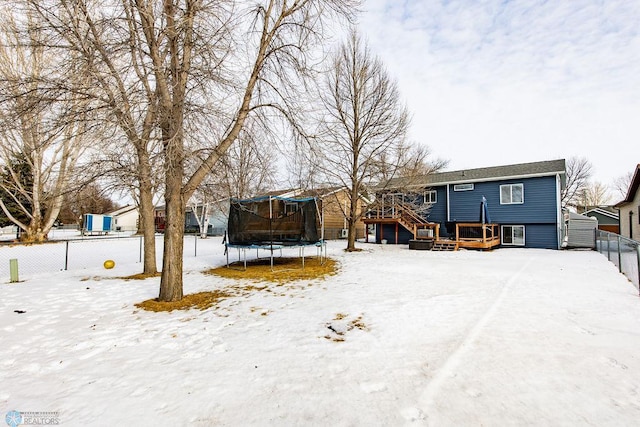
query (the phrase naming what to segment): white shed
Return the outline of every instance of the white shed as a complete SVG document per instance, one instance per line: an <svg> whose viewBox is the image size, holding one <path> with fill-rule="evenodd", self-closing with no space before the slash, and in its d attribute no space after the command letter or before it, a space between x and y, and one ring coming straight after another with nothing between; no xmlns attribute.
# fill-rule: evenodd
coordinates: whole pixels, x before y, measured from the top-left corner
<svg viewBox="0 0 640 427"><path fill-rule="evenodd" d="M562 246L566 248L595 248L595 234L598 227L598 222L596 218L578 214L571 212L565 212L564 217L564 225L565 235Z"/></svg>
<svg viewBox="0 0 640 427"><path fill-rule="evenodd" d="M112 226L114 231L132 232L136 232L138 228L139 215L139 211L137 206L128 205L108 214L113 217L113 222Z"/></svg>

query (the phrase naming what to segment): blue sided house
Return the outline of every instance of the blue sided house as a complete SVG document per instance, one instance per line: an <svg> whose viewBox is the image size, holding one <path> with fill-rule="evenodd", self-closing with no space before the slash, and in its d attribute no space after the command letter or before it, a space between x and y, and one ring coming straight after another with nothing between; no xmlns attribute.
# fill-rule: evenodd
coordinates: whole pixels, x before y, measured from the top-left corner
<svg viewBox="0 0 640 427"><path fill-rule="evenodd" d="M378 187L376 191L376 202L369 211L364 222L375 226L377 243L413 243L427 243L434 249L455 249L459 247L489 249L497 246L557 249L561 248L563 219L560 196L566 181L565 159L436 173L414 178L396 178Z"/></svg>

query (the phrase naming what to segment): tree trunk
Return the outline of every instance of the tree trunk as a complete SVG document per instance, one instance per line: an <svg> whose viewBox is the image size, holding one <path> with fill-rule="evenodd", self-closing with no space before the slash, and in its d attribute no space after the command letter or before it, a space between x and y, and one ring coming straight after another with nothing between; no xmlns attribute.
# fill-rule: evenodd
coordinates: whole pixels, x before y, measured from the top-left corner
<svg viewBox="0 0 640 427"><path fill-rule="evenodd" d="M142 228L144 244L143 254L144 258L143 273L151 275L157 273L155 234L155 220L153 200L153 194L151 178L151 168L147 150L140 141L136 149L138 165L138 170L140 210L140 227Z"/></svg>
<svg viewBox="0 0 640 427"><path fill-rule="evenodd" d="M164 236L164 251L159 301L178 301L182 299L183 295L183 279L182 275L183 267L183 254L185 213L186 205L183 200L180 190L181 179L181 175L170 179L175 182L171 191L167 188L165 196L166 210L166 226ZM171 180L167 177L167 184Z"/></svg>
<svg viewBox="0 0 640 427"><path fill-rule="evenodd" d="M356 251L355 244L357 231L356 224L358 218L358 214L357 210L358 206L358 192L356 188L353 188L351 192L349 208L348 213L349 215L347 219L348 221L348 228L347 251Z"/></svg>
<svg viewBox="0 0 640 427"><path fill-rule="evenodd" d="M182 182L184 175L184 158L183 133L181 115L175 113L175 109L172 115L168 115L166 123L163 127L162 133L164 146L165 190L166 225L164 237L164 251L159 300L167 302L182 300L183 295L183 254L186 201L183 193ZM167 106L165 111L171 111Z"/></svg>
<svg viewBox="0 0 640 427"><path fill-rule="evenodd" d="M20 241L27 243L42 243L47 240L47 233L44 233L41 227L41 223L36 223L32 221L26 229L20 235Z"/></svg>

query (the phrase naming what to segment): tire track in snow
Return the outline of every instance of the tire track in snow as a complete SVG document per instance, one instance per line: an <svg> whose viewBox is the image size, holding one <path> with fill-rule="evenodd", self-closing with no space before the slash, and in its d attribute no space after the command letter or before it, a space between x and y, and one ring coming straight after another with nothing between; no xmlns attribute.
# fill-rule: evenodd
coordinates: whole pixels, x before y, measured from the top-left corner
<svg viewBox="0 0 640 427"><path fill-rule="evenodd" d="M494 302L486 312L466 336L462 342L450 355L440 369L437 370L433 378L429 383L421 395L418 402L419 406L420 418L427 418L431 412L435 402L435 398L438 394L444 382L453 376L463 357L469 350L472 345L477 339L487 324L494 316L514 282L518 279L525 270L531 265L535 257L528 260L507 282Z"/></svg>

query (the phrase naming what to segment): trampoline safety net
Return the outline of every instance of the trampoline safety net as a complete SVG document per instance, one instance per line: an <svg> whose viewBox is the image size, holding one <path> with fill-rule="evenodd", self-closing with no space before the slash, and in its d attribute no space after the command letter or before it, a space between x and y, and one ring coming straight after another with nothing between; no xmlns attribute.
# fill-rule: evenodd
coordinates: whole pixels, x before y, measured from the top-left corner
<svg viewBox="0 0 640 427"><path fill-rule="evenodd" d="M252 199L231 199L228 224L228 245L266 245L270 244L287 245L305 245L320 242L318 211L318 202L316 198L301 198L301 199L268 196Z"/></svg>

